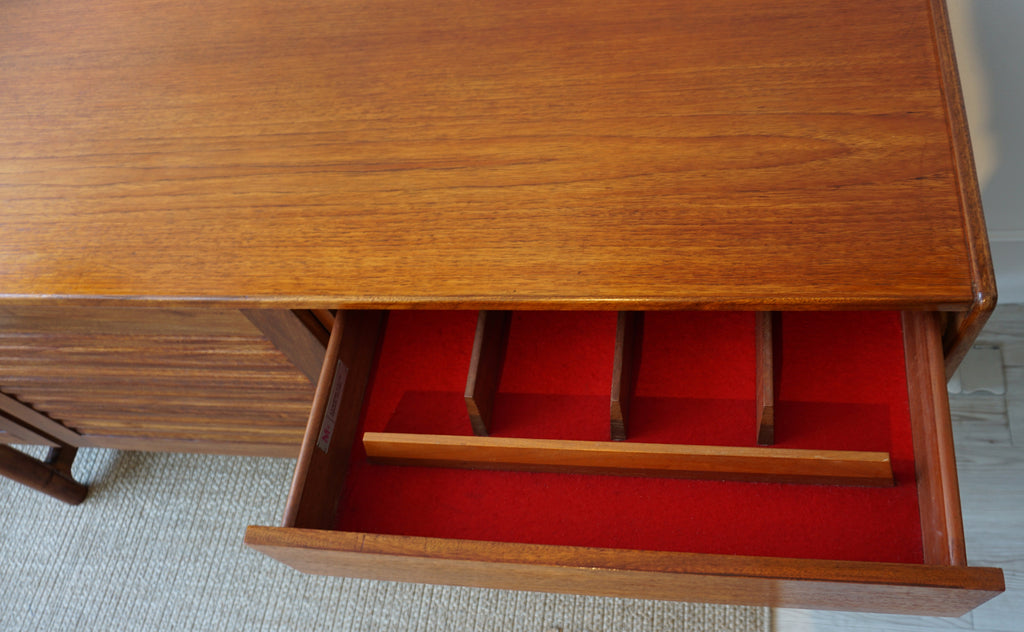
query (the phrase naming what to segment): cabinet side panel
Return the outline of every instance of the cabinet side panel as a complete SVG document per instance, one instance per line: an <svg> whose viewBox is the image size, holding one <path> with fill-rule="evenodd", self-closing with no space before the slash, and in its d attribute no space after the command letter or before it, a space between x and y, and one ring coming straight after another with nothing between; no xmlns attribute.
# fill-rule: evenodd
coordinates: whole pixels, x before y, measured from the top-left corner
<svg viewBox="0 0 1024 632"><path fill-rule="evenodd" d="M71 444L143 450L163 450L293 456L298 450L313 389L305 375L237 310L53 307L8 306L0 309L0 389L50 423L44 433Z"/></svg>

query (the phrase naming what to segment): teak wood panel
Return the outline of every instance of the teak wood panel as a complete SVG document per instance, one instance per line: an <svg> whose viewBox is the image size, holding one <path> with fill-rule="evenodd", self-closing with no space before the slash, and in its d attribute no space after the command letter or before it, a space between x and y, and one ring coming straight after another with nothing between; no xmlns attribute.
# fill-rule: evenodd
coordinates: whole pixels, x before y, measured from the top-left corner
<svg viewBox="0 0 1024 632"><path fill-rule="evenodd" d="M88 440L43 412L6 392L0 391L0 416L10 419L11 423L15 423L30 429L37 434L41 434L55 441L78 446L89 445Z"/></svg>
<svg viewBox="0 0 1024 632"><path fill-rule="evenodd" d="M980 209L960 195L973 175L951 81L952 56L935 42L945 20L940 0L729 0L683 3L672 0L488 0L481 2L394 0L363 5L319 0L295 6L269 0L222 0L202 6L151 0L41 1L5 5L0 37L4 89L0 94L0 295L6 302L109 301L321 308L422 306L474 308L932 308L966 310L977 300Z"/></svg>
<svg viewBox="0 0 1024 632"><path fill-rule="evenodd" d="M313 390L306 376L238 310L170 310L112 307L6 307L0 309L0 408L49 435L74 446L87 445L150 450L178 450L295 456L298 451Z"/></svg>
<svg viewBox="0 0 1024 632"><path fill-rule="evenodd" d="M1005 589L1002 572L996 569L732 556L499 543L316 530L249 526L244 537L248 545L303 572L391 580L565 593L787 607L960 616L998 594Z"/></svg>
<svg viewBox="0 0 1024 632"><path fill-rule="evenodd" d="M324 329L323 323L309 310L265 310L242 310L243 314L297 367L309 378L312 384L316 384L322 364L324 354L329 338L329 330Z"/></svg>

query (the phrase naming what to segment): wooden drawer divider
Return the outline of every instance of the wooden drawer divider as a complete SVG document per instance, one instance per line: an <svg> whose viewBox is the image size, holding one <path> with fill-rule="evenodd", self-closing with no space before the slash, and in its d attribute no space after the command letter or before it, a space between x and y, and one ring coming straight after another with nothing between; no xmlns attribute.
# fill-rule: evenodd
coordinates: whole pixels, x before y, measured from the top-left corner
<svg viewBox="0 0 1024 632"><path fill-rule="evenodd" d="M746 481L878 486L893 486L894 478L888 453L876 452L808 450L785 450L715 446L647 444L633 443L620 447L608 442L489 438L494 404L500 384L511 319L510 311L479 311L464 397L475 437L425 434L366 433L362 438L370 459L381 464L610 474ZM614 442L627 440L629 411L641 359L644 312L618 312L610 397L610 437ZM777 312L755 313L756 401L754 412L757 442L764 447L774 442L775 408L780 357L781 314Z"/></svg>

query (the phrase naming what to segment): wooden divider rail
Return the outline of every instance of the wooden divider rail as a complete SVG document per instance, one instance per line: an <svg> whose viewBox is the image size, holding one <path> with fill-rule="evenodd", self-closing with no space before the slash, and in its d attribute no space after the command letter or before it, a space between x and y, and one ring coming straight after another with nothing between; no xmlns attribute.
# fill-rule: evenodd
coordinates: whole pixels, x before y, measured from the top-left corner
<svg viewBox="0 0 1024 632"><path fill-rule="evenodd" d="M892 486L894 482L889 454L881 452L750 448L736 447L580 441L366 432L361 439L371 463L520 471L556 472L742 481L875 486Z"/></svg>

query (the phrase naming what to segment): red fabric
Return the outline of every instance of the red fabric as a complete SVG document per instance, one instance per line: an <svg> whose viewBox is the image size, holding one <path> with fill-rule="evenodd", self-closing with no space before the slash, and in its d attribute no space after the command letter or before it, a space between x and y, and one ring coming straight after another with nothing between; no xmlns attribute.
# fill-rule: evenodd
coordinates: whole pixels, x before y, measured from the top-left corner
<svg viewBox="0 0 1024 632"><path fill-rule="evenodd" d="M889 489L484 471L369 465L358 441L336 524L340 530L500 541L730 554L921 563L922 554L899 314L894 313L785 313L783 320L783 366L776 426L777 447L889 451L899 484ZM751 313L653 312L646 315L641 367L630 427L631 441L754 446L754 319ZM516 312L513 317L508 351L492 427L496 436L606 440L616 314L596 312ZM392 312L362 421L363 430L447 434L470 434L463 396L476 318L472 312Z"/></svg>

